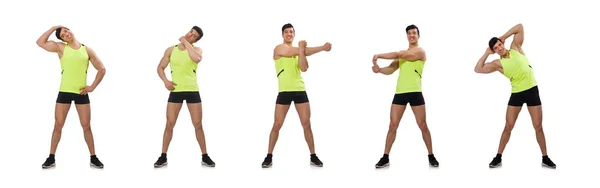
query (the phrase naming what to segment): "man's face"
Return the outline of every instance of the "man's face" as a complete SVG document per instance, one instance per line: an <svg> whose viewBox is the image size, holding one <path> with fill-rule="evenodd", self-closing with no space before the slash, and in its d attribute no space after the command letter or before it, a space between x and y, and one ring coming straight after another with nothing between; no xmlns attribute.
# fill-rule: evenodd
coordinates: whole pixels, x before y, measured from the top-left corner
<svg viewBox="0 0 600 188"><path fill-rule="evenodd" d="M293 27L289 27L291 28L286 28L283 32L282 37L283 37L285 42L288 43L292 43L294 39L295 35L295 32Z"/></svg>
<svg viewBox="0 0 600 188"><path fill-rule="evenodd" d="M500 41L497 41L495 45L493 47L493 51L499 55L501 55L501 56L505 54L506 53L506 49L504 47L503 42L499 40Z"/></svg>
<svg viewBox="0 0 600 188"><path fill-rule="evenodd" d="M192 43L196 42L199 36L200 36L198 32L196 30L192 29L185 35L186 40L191 43Z"/></svg>
<svg viewBox="0 0 600 188"><path fill-rule="evenodd" d="M410 29L407 33L407 38L410 44L413 44L418 43L418 40L420 37L417 31L417 29Z"/></svg>
<svg viewBox="0 0 600 188"><path fill-rule="evenodd" d="M61 39L62 40L66 42L68 42L73 41L74 37L73 33L67 28L65 27L64 26L61 30L59 35Z"/></svg>

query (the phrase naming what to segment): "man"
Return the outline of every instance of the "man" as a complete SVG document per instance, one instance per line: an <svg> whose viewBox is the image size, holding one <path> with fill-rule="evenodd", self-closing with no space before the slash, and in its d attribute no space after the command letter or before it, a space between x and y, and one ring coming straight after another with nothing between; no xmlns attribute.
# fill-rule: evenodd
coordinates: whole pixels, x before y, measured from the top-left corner
<svg viewBox="0 0 600 188"><path fill-rule="evenodd" d="M200 40L203 36L203 32L201 28L197 26L193 26L187 34L179 39L180 43L176 45L167 48L161 60L157 70L159 76L162 80L165 86L170 92L167 107L167 120L163 138L162 153L154 165L157 168L167 165L167 152L172 137L175 124L184 101L186 101L195 131L196 137L202 153L202 165L214 168L215 164L207 154L204 132L202 126L202 107L197 80L196 70L200 61L202 60L202 49L191 44ZM168 80L164 71L170 63L171 75L172 81Z"/></svg>
<svg viewBox="0 0 600 188"><path fill-rule="evenodd" d="M431 137L426 121L426 115L425 102L422 93L421 82L421 78L424 65L427 58L425 51L419 45L418 41L420 37L420 32L418 27L414 25L410 25L405 29L409 45L408 49L396 52L378 54L373 57L373 65L372 69L374 73L381 73L385 75L390 75L399 69L399 75L397 81L396 91L392 102L391 109L389 129L387 135L385 148L383 156L376 165L376 168L381 168L389 166L389 154L396 137L398 127L407 105L410 104L412 110L418 125L422 133L422 136L428 151L428 159L430 166L435 167L440 166L433 153ZM377 59L394 59L388 67L380 68L377 63Z"/></svg>
<svg viewBox="0 0 600 188"><path fill-rule="evenodd" d="M71 30L62 26L54 26L40 36L36 43L40 47L46 51L56 53L60 60L62 70L61 73L61 82L55 108L55 123L51 141L50 155L42 165L43 169L55 167L55 153L61 137L62 130L73 100L84 132L84 137L88 147L91 156L90 163L90 167L100 168L104 167L103 163L96 157L93 135L90 124L91 115L89 94L95 90L102 80L106 71L102 62L93 49L79 42ZM87 85L87 71L90 62L97 71L95 79L91 85ZM48 39L53 32L61 42L49 41Z"/></svg>
<svg viewBox="0 0 600 188"><path fill-rule="evenodd" d="M295 30L292 24L288 23L282 27L282 31L283 43L276 46L274 50L273 57L275 64L279 88L279 93L276 100L274 124L270 134L268 153L262 164L262 168L268 168L272 166L272 154L285 118L292 102L294 102L296 110L298 113L304 132L304 136L309 148L311 165L319 167L324 166L315 153L314 143L310 120L310 105L301 74L301 72L306 72L309 66L306 57L322 51L331 51L331 46L330 42L318 47L306 47L307 43L303 40L298 43L299 47L294 47L292 43L295 36Z"/></svg>
<svg viewBox="0 0 600 188"><path fill-rule="evenodd" d="M540 147L542 154L542 166L552 168L557 168L547 155L545 137L542 126L542 107L536 80L534 76L532 68L522 48L524 37L524 30L522 24L517 24L499 38L493 37L489 42L485 53L478 61L474 70L478 73L488 74L497 71L501 73L511 81L512 93L508 103L505 127L501 137L497 155L493 159L489 165L490 168L500 167L502 163L501 157L516 122L518 115L522 108L523 104L527 104L527 108L531 117L536 134L537 141ZM504 45L504 41L513 34L514 37L509 50L505 49ZM488 57L495 53L500 55L500 59L496 59L491 62L485 63Z"/></svg>

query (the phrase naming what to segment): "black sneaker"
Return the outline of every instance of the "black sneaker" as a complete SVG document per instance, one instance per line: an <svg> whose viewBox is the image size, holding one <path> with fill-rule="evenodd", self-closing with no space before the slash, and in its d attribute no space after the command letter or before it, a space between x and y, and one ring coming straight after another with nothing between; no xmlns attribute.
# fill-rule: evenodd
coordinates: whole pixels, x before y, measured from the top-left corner
<svg viewBox="0 0 600 188"><path fill-rule="evenodd" d="M207 154L203 154L202 157L202 165L209 167L215 167L216 164L215 164Z"/></svg>
<svg viewBox="0 0 600 188"><path fill-rule="evenodd" d="M42 165L42 167L43 169L47 169L55 167L55 159L53 155L50 155L45 161Z"/></svg>
<svg viewBox="0 0 600 188"><path fill-rule="evenodd" d="M311 159L310 157L311 162L310 164L317 167L323 167L323 164L316 155L317 154L311 154Z"/></svg>
<svg viewBox="0 0 600 188"><path fill-rule="evenodd" d="M90 166L96 168L100 169L104 168L104 166L102 162L98 159L96 155L92 155L90 158Z"/></svg>
<svg viewBox="0 0 600 188"><path fill-rule="evenodd" d="M542 162L542 166L548 168L555 169L556 167L557 166L553 163L554 162L547 157L549 156L543 156Z"/></svg>
<svg viewBox="0 0 600 188"><path fill-rule="evenodd" d="M168 164L166 154L163 153L154 164L155 169L156 168L160 168L166 166Z"/></svg>
<svg viewBox="0 0 600 188"><path fill-rule="evenodd" d="M502 165L502 161L501 157L497 156L496 157L495 156L491 162L490 161L489 168L494 168L501 167Z"/></svg>
<svg viewBox="0 0 600 188"><path fill-rule="evenodd" d="M268 154L265 158L263 162L262 163L262 168L270 168L272 165L272 154Z"/></svg>
<svg viewBox="0 0 600 188"><path fill-rule="evenodd" d="M387 167L391 164L389 162L389 158L385 156L381 158L380 158L379 162L375 165L377 169L378 168L382 168Z"/></svg>
<svg viewBox="0 0 600 188"><path fill-rule="evenodd" d="M433 154L432 154L428 155L428 157L429 163L431 167L439 167L439 162L438 162Z"/></svg>

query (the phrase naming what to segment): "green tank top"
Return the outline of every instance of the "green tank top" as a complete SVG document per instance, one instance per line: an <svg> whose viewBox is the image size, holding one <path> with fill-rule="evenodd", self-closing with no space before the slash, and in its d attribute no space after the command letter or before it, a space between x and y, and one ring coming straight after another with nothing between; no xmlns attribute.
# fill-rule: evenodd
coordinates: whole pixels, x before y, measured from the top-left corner
<svg viewBox="0 0 600 188"><path fill-rule="evenodd" d="M75 50L66 44L64 48L62 56L60 60L62 72L61 73L61 82L59 91L61 92L74 93L79 94L81 90L86 86L87 82L87 73L89 62L89 57L85 45L82 43L79 49Z"/></svg>
<svg viewBox="0 0 600 188"><path fill-rule="evenodd" d="M421 83L421 77L423 72L424 64L425 62L420 60L414 61L408 61L403 59L399 59L399 72L396 89L396 94L408 93L413 92L422 92Z"/></svg>
<svg viewBox="0 0 600 188"><path fill-rule="evenodd" d="M517 51L513 49L509 50L510 58L501 58L500 61L502 65L503 70L503 74L510 80L512 89L512 93L520 92L531 88L537 85L537 83L533 73L533 71L526 56L523 55Z"/></svg>
<svg viewBox="0 0 600 188"><path fill-rule="evenodd" d="M176 44L172 51L170 58L170 66L172 81L176 84L174 87L175 89L171 92L190 92L199 91L199 87L198 87L196 70L199 65L193 61L189 56L187 50L180 50Z"/></svg>
<svg viewBox="0 0 600 188"><path fill-rule="evenodd" d="M305 88L303 78L302 78L299 66L298 57L297 56L293 57L282 57L276 60L275 61L276 72L278 80L279 92L294 91L305 91Z"/></svg>

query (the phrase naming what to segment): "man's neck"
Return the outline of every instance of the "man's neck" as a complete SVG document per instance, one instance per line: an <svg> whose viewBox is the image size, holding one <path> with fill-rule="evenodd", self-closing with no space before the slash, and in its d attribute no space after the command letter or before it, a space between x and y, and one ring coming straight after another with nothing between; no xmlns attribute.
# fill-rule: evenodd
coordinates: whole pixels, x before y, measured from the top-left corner
<svg viewBox="0 0 600 188"><path fill-rule="evenodd" d="M80 43L76 40L72 40L71 42L67 42L68 45L72 47L79 47L80 45Z"/></svg>
<svg viewBox="0 0 600 188"><path fill-rule="evenodd" d="M293 47L292 42L288 42L290 43L284 41L283 45L284 44L288 46L288 47L292 47L292 45Z"/></svg>
<svg viewBox="0 0 600 188"><path fill-rule="evenodd" d="M408 50L409 49L420 47L419 46L419 44L417 43L413 43L415 44L409 44Z"/></svg>
<svg viewBox="0 0 600 188"><path fill-rule="evenodd" d="M507 51L505 48L505 52L504 55L500 56L503 58L510 58L510 54L508 49Z"/></svg>

